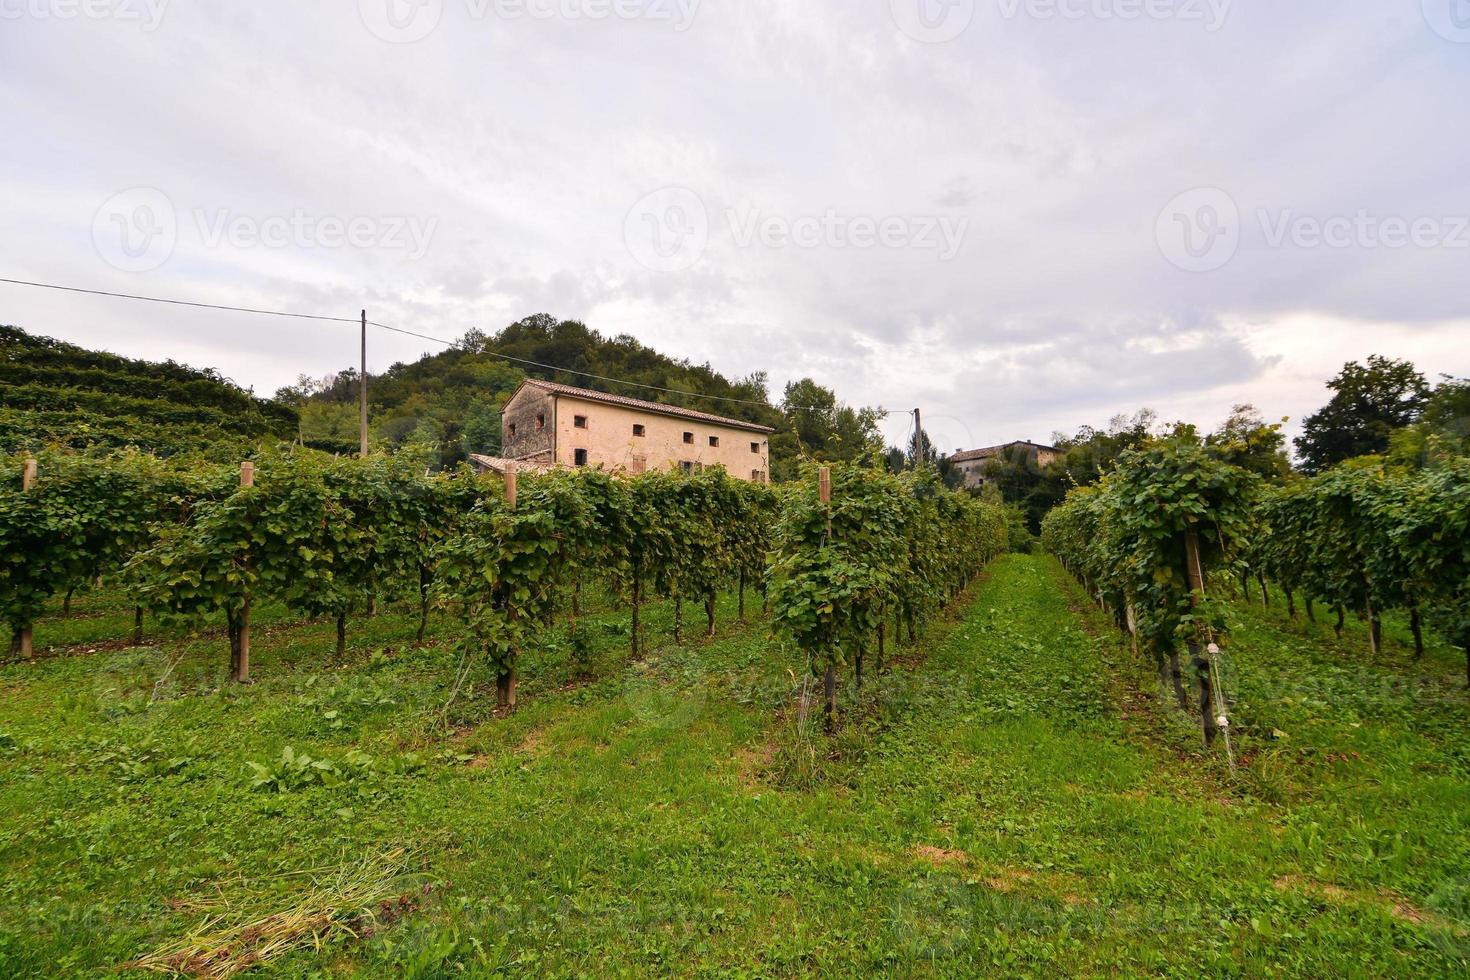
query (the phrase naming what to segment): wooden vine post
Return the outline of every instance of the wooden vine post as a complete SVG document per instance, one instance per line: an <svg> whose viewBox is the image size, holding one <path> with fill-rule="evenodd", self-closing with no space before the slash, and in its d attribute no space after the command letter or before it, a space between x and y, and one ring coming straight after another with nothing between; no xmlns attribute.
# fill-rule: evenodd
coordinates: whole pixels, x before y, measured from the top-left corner
<svg viewBox="0 0 1470 980"><path fill-rule="evenodd" d="M1213 710L1213 689L1211 669L1211 654L1208 646L1201 642L1201 626L1197 621L1187 643L1199 679L1200 707L1203 737L1206 747L1212 745L1219 732L1218 723ZM1197 612L1205 596L1205 586L1197 530L1191 525L1185 533L1185 561L1190 590L1190 604Z"/></svg>
<svg viewBox="0 0 1470 980"><path fill-rule="evenodd" d="M249 679L250 633L249 627L250 619L250 596L246 594L239 615L237 648L233 651L232 664L232 680L238 683L247 683ZM254 487L254 462L246 461L241 463L240 474L240 488Z"/></svg>
<svg viewBox="0 0 1470 980"><path fill-rule="evenodd" d="M517 684L516 663L519 650L512 651L510 665L497 676L497 698L501 707L508 712L514 712L516 705L516 688ZM506 504L509 510L515 511L517 503L517 469L514 461L506 464L503 485ZM506 616L513 625L517 617L517 611L513 603L513 597L506 596Z"/></svg>
<svg viewBox="0 0 1470 980"><path fill-rule="evenodd" d="M835 664L829 661L824 672L824 710L826 726L830 731L835 723L836 715L837 689ZM831 505L832 496L831 487L831 468L823 466L819 470L819 498L826 514L826 543L830 544L832 532Z"/></svg>
<svg viewBox="0 0 1470 980"><path fill-rule="evenodd" d="M19 630L18 636L19 654L22 659L30 659L34 656L33 645L33 628L28 625ZM36 459L31 458L24 460L22 478L22 492L30 492L36 484L38 463Z"/></svg>

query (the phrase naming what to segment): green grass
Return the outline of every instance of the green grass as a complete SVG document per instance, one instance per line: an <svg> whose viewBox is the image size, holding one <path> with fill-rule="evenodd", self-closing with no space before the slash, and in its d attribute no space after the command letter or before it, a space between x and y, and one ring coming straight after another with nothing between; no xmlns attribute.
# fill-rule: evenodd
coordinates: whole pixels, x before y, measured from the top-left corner
<svg viewBox="0 0 1470 980"><path fill-rule="evenodd" d="M131 614L106 595L78 597L74 620L39 623L37 643L72 642L58 657L0 669L0 975L93 975L193 934L211 912L236 925L298 906L315 881L402 847L415 907L370 935L270 960L268 975L780 975L1169 974L1195 976L1464 975L1470 950L1470 789L1466 699L1446 650L1414 666L1397 646L1374 663L1355 646L1242 604L1225 665L1243 771L1199 750L1197 736L1049 558L1013 555L997 563L959 608L857 695L837 735L804 737L793 720L792 655L759 619L736 624L732 599L722 599L719 635L705 642L699 610L689 609L686 645L668 642L669 606L652 609L653 653L639 665L626 662L626 617L602 600L582 625L593 641L588 676L572 661L563 623L526 660L520 712L496 719L484 677L446 713L455 660L437 640L415 648L413 618L390 611L357 624L347 665L332 669L333 625L274 619L255 641L255 686L224 685L224 638L165 632L160 648L86 650L131 633ZM333 763L342 782L279 793L251 791L249 761L271 766L286 746ZM789 764L807 746L819 756L814 779L800 779Z"/></svg>

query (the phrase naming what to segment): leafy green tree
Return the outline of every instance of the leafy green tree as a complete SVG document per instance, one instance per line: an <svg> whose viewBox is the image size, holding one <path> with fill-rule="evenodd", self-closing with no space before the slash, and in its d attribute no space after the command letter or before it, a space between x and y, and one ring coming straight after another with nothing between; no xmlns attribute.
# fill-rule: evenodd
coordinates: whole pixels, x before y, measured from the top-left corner
<svg viewBox="0 0 1470 980"><path fill-rule="evenodd" d="M1365 365L1350 361L1327 386L1334 394L1329 403L1304 421L1303 434L1294 441L1305 472L1315 474L1345 460L1359 456L1385 453L1389 449L1391 433L1416 422L1430 394L1424 376L1409 362L1372 355Z"/></svg>
<svg viewBox="0 0 1470 980"><path fill-rule="evenodd" d="M1205 438L1205 444L1211 447L1226 461L1254 473L1270 482L1281 483L1292 474L1290 462L1285 450L1285 437L1282 431L1285 420L1280 423L1266 423L1253 405L1241 404L1234 407L1231 414L1221 428Z"/></svg>
<svg viewBox="0 0 1470 980"><path fill-rule="evenodd" d="M481 401L471 405L465 418L462 433L463 448L466 454L499 455L501 450L502 432L501 414L498 405L487 401Z"/></svg>

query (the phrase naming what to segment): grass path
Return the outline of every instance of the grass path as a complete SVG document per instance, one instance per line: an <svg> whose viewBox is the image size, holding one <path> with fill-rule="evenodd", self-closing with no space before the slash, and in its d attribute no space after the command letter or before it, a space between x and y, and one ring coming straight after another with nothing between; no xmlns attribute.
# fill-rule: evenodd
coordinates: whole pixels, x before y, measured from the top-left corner
<svg viewBox="0 0 1470 980"><path fill-rule="evenodd" d="M997 562L958 617L937 627L919 657L870 685L838 736L817 741L823 760L815 787L792 788L783 761L799 743L785 717L792 664L762 624L727 624L713 641L658 649L641 665L622 662L615 617L589 623L604 644L594 680L569 686L549 659L518 716L494 721L479 698L459 710L449 739L428 730L453 664L437 647L356 661L343 673L319 671L330 628L282 627L300 640L249 691L203 688L142 707L135 683L98 681L95 658L80 656L0 670L0 729L10 740L0 759L0 975L96 974L196 927L203 911L222 908L240 920L291 906L304 885L287 871L341 865L400 846L437 889L416 911L367 939L274 960L271 975L842 975L1109 974L1242 975L1453 975L1466 969L1466 943L1446 903L1426 901L1469 870L1464 737L1449 729L1456 705L1403 702L1387 713L1295 715L1268 692L1241 686L1247 752L1261 726L1290 730L1293 752L1264 778L1233 778L1194 751L1191 730L1133 682L1142 678L1050 558L1014 555ZM276 795L249 791L245 761L270 761L286 745L330 760L365 751L375 767L343 783ZM1255 616L1232 651L1239 674L1290 679L1327 650L1300 636L1281 654L1288 628ZM368 640L393 647L410 626L382 616ZM171 647L137 667L150 677Z"/></svg>

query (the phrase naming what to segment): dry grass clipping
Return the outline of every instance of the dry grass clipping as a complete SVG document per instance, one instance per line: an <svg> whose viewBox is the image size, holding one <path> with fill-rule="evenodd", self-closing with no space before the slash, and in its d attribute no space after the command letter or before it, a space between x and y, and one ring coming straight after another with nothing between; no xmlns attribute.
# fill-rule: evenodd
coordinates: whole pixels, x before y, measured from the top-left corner
<svg viewBox="0 0 1470 980"><path fill-rule="evenodd" d="M363 939L417 908L419 897L433 890L428 883L407 892L405 850L398 849L340 866L291 873L277 878L307 876L312 882L292 907L242 922L243 912L233 908L207 916L193 933L120 967L202 978L227 978L297 949L319 949L331 940L344 936Z"/></svg>

